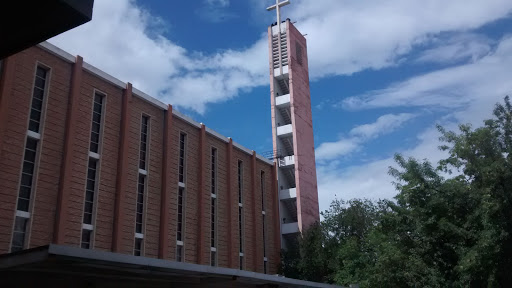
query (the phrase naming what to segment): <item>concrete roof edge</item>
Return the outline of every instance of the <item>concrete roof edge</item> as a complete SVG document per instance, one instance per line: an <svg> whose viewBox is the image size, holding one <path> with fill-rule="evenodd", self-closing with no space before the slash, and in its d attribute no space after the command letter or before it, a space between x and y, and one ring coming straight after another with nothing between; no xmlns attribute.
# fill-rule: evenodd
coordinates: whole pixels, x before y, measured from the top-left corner
<svg viewBox="0 0 512 288"><path fill-rule="evenodd" d="M270 165L273 165L273 161L269 159L268 159L263 156L259 154L256 154L256 157L263 162L264 162Z"/></svg>
<svg viewBox="0 0 512 288"><path fill-rule="evenodd" d="M94 66L84 61L83 64L83 69L84 69L97 76L105 80L122 89L126 89L126 83L113 76Z"/></svg>
<svg viewBox="0 0 512 288"><path fill-rule="evenodd" d="M164 110L166 110L168 109L168 105L153 97L145 93L134 87L132 87L132 94Z"/></svg>
<svg viewBox="0 0 512 288"><path fill-rule="evenodd" d="M229 143L229 138L224 136L212 129L208 127L206 127L206 132L215 137L226 143Z"/></svg>
<svg viewBox="0 0 512 288"><path fill-rule="evenodd" d="M198 128L201 128L201 123L200 123L185 115L181 113L174 109L172 109L172 111L173 115L189 123Z"/></svg>
<svg viewBox="0 0 512 288"><path fill-rule="evenodd" d="M46 41L40 43L36 46L38 46L51 53L62 58L63 59L68 62L75 63L76 59L77 58L73 55L48 42Z"/></svg>
<svg viewBox="0 0 512 288"><path fill-rule="evenodd" d="M109 82L122 89L126 88L126 83L96 67L84 61L83 64L83 68L93 74ZM46 41L38 44L38 46L68 62L75 63L76 57L69 53ZM132 91L133 95L142 99L164 110L168 110L168 105L132 86ZM172 114L200 129L202 124L172 108ZM229 142L229 137L224 136L210 128L206 127L206 132L207 132L225 142ZM233 146L246 153L252 155L253 151L234 141L233 142ZM261 155L256 154L256 157L260 160L270 165L273 165L273 161L267 159Z"/></svg>

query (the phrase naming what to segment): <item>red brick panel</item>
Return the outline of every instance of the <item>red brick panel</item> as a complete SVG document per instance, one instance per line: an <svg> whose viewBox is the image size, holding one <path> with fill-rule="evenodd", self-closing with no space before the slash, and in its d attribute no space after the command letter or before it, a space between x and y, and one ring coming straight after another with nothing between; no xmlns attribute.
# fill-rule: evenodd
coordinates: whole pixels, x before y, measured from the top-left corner
<svg viewBox="0 0 512 288"><path fill-rule="evenodd" d="M242 199L243 203L243 228L244 262L244 270L254 271L253 262L253 254L252 245L254 245L254 239L252 237L254 205L251 190L251 156L246 153L241 151L238 149L233 149L233 162L232 166L234 178L234 186L235 206L233 208L236 221L234 221L235 227L234 233L235 237L236 257L236 267L239 267L239 258L238 254L240 246L239 240L238 217L238 160L243 160L243 182L242 186L243 190L243 194Z"/></svg>
<svg viewBox="0 0 512 288"><path fill-rule="evenodd" d="M3 60L3 74L0 80L0 172L0 196L2 200L0 203L0 254L9 252L17 197L20 173L26 135L28 116L28 108L30 101L30 88L30 73L22 74L18 66L22 61L18 54Z"/></svg>
<svg viewBox="0 0 512 288"><path fill-rule="evenodd" d="M66 62L39 48L34 47L28 50L31 59L27 68L35 69L35 63L38 61L50 68L49 78L50 82L47 85L46 106L42 107L47 109L43 114L44 123L41 128L41 138L39 148L39 166L37 172L37 181L32 195L34 203L31 216L30 247L36 247L48 244L52 242L58 191L61 171L60 172L64 147L64 140L66 120L68 109L68 101L70 94L70 87L72 71L72 64Z"/></svg>
<svg viewBox="0 0 512 288"><path fill-rule="evenodd" d="M314 140L312 118L310 94L306 39L294 26L290 21L287 21L288 49L288 55L290 55L290 95L291 115L293 127L293 137L295 161L295 173L297 198L298 228L302 231L320 219L319 210L317 184L314 148ZM303 50L302 54L303 60L301 65L296 58L296 49L297 45L301 45Z"/></svg>
<svg viewBox="0 0 512 288"><path fill-rule="evenodd" d="M176 157L176 162L174 166L177 171L168 177L175 177L176 181L175 194L171 195L171 199L175 202L171 204L171 208L177 210L177 195L179 141L180 132L187 133L186 158L186 176L185 180L186 188L184 224L184 236L185 262L196 263L197 257L197 230L199 210L198 208L199 182L198 176L199 162L199 139L200 129L193 126L176 117L173 127L173 135L174 140L172 146L172 152ZM176 225L177 213L175 210L171 215L173 216L174 228L174 235L170 241L175 250L176 240L175 230Z"/></svg>
<svg viewBox="0 0 512 288"><path fill-rule="evenodd" d="M133 166L136 173L135 177L130 177L128 187L133 187L133 189L126 191L127 204L126 209L126 215L133 215L126 218L126 226L128 230L130 227L133 233L129 233L128 237L132 237L131 241L134 242L135 221L138 167L139 163L139 159L141 120L143 115L148 116L150 120L149 125L148 153L147 168L147 188L145 192L145 200L144 233L144 256L154 258L158 257L159 236L160 222L161 185L163 148L164 114L163 110L137 97L134 96L131 117L131 122L130 135L128 139L130 143L129 164Z"/></svg>
<svg viewBox="0 0 512 288"><path fill-rule="evenodd" d="M116 186L117 166L119 149L120 129L121 114L123 90L89 73L84 73L83 82L89 94L93 97L95 91L105 94L102 125L100 151L99 150L100 158L98 174L98 189L96 194L97 200L95 206L96 212L96 216L94 220L94 248L100 250L111 251L112 245L112 235L114 218ZM88 106L92 118L92 98ZM85 187L82 187L81 191L84 196ZM90 134L90 124L86 133Z"/></svg>
<svg viewBox="0 0 512 288"><path fill-rule="evenodd" d="M217 245L217 266L222 267L228 267L228 258L230 254L228 252L228 241L231 236L228 230L229 220L228 210L229 205L228 190L228 174L229 169L225 160L227 156L227 147L226 143L211 135L207 135L207 141L205 149L207 154L205 167L206 175L206 189L208 196L211 191L211 148L217 148L217 172L216 176L217 184L217 201L216 237ZM206 207L207 218L205 222L204 222L206 238L207 254L210 252L210 226L211 204L209 201ZM209 258L207 258L208 262L209 264Z"/></svg>
<svg viewBox="0 0 512 288"><path fill-rule="evenodd" d="M233 170L233 142L230 137L227 146L226 160L227 178L227 205L226 209L228 218L227 221L227 227L228 235L227 239L228 263L228 268L236 268L236 264L237 262L235 257L238 252L235 247L236 238L233 232L237 230L235 218L233 219L237 214L234 210L234 206L237 205L237 200L235 200L235 194L234 179L236 174Z"/></svg>
<svg viewBox="0 0 512 288"><path fill-rule="evenodd" d="M67 211L69 196L68 192L71 188L72 166L73 156L73 148L75 144L75 139L78 104L78 99L80 96L80 89L82 81L83 61L82 57L77 56L76 61L73 65L70 93L68 103L68 112L66 117L63 153L59 187L57 200L57 204L55 216L54 227L53 242L59 244L64 243L64 234L67 216Z"/></svg>
<svg viewBox="0 0 512 288"><path fill-rule="evenodd" d="M169 259L169 225L170 221L169 217L170 197L173 194L170 188L171 184L171 177L167 177L172 168L172 156L170 151L170 147L172 140L172 122L173 118L172 113L172 106L168 104L168 110L165 112L164 117L163 146L162 163L161 182L162 188L161 186L160 220L159 243L159 250L158 257L161 259Z"/></svg>
<svg viewBox="0 0 512 288"><path fill-rule="evenodd" d="M132 98L132 86L129 82L123 93L120 127L120 132L118 145L119 149L119 153L117 165L116 188L114 210L114 218L112 234L112 251L124 253L129 253L131 245L129 244L131 239L126 240L123 236L125 231L124 227L125 211L125 194L126 194L128 178L128 171L133 169L133 162L131 166L128 159L130 144L128 140L130 130L130 126ZM131 231L128 227L128 233ZM132 178L134 173L132 172Z"/></svg>

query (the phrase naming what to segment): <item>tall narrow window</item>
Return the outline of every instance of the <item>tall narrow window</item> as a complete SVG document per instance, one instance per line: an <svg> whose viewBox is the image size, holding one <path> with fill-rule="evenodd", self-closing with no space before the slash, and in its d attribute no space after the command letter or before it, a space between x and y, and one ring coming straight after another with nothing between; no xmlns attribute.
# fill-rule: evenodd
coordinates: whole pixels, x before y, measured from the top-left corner
<svg viewBox="0 0 512 288"><path fill-rule="evenodd" d="M261 171L260 176L260 183L261 195L262 203L261 201L262 211L265 211L265 172L263 171Z"/></svg>
<svg viewBox="0 0 512 288"><path fill-rule="evenodd" d="M139 175L138 180L137 198L136 211L136 233L143 233L143 225L144 203L145 180L146 180L144 175Z"/></svg>
<svg viewBox="0 0 512 288"><path fill-rule="evenodd" d="M45 91L48 71L41 67L37 67L32 98L31 110L30 111L29 130L38 133L40 132L40 124L42 112L43 102Z"/></svg>
<svg viewBox="0 0 512 288"><path fill-rule="evenodd" d="M15 252L24 249L24 247L25 237L28 219L23 217L16 216L13 234L13 239L11 247L11 252Z"/></svg>
<svg viewBox="0 0 512 288"><path fill-rule="evenodd" d="M135 238L134 251L134 256L141 256L142 244L142 239L140 238Z"/></svg>
<svg viewBox="0 0 512 288"><path fill-rule="evenodd" d="M211 250L211 266L216 266L216 215L217 210L216 205L216 198L212 196L211 201Z"/></svg>
<svg viewBox="0 0 512 288"><path fill-rule="evenodd" d="M146 170L146 161L147 149L148 129L148 117L146 116L142 116L141 126L140 147L140 148L139 169Z"/></svg>
<svg viewBox="0 0 512 288"><path fill-rule="evenodd" d="M262 222L263 250L264 271L265 275L267 272L267 265L266 244L266 239L265 235L266 229L266 221L265 200L265 172L261 170L260 177L260 185L262 201L261 206L262 204Z"/></svg>
<svg viewBox="0 0 512 288"><path fill-rule="evenodd" d="M178 190L178 205L177 214L178 212L177 219L177 248L176 257L177 261L182 261L183 259L183 242L184 237L183 233L184 229L184 198L185 188L183 187L179 187Z"/></svg>
<svg viewBox="0 0 512 288"><path fill-rule="evenodd" d="M182 133L180 133L179 153L179 182L184 183L185 181L185 167L186 139L186 134Z"/></svg>
<svg viewBox="0 0 512 288"><path fill-rule="evenodd" d="M187 144L187 135L181 131L179 141L179 150L178 173L178 193L177 222L176 255L176 260L180 262L184 261L185 257L184 252L185 252L184 245L185 217L184 219L185 208L186 190L185 186L186 176L187 171L186 170Z"/></svg>
<svg viewBox="0 0 512 288"><path fill-rule="evenodd" d="M238 195L239 203L244 203L242 202L243 192L243 163L240 159L238 162Z"/></svg>
<svg viewBox="0 0 512 288"><path fill-rule="evenodd" d="M14 228L12 236L11 248L11 252L19 251L25 248L26 236L29 223L31 206L30 203L34 188L34 184L37 172L36 169L36 163L41 129L41 124L43 111L43 103L46 91L47 81L49 70L39 66L36 69L32 96L28 128L23 158L21 179L20 181L17 202L17 208Z"/></svg>
<svg viewBox="0 0 512 288"><path fill-rule="evenodd" d="M144 204L146 185L148 174L147 168L148 146L149 116L142 116L141 121L140 135L139 156L139 163L138 168L139 168L137 189L136 208L135 231L134 254L136 256L142 255L143 246L144 230L144 217L145 211Z"/></svg>
<svg viewBox="0 0 512 288"><path fill-rule="evenodd" d="M244 221L243 212L243 163L240 159L238 162L238 197L239 201L238 205L239 205L238 209L239 215L238 214L239 226L239 255L240 265L239 267L241 271L244 267L243 262L244 256L244 249L243 238L244 234L243 219Z"/></svg>
<svg viewBox="0 0 512 288"><path fill-rule="evenodd" d="M37 148L38 140L28 137L27 136L27 141L25 146L24 161L23 160L22 174L20 186L19 193L18 197L17 210L22 211L29 212L29 207L32 188L33 182L35 163Z"/></svg>
<svg viewBox="0 0 512 288"><path fill-rule="evenodd" d="M82 235L81 244L81 248L87 249L91 249L90 248L91 232L93 231L86 229L82 229Z"/></svg>
<svg viewBox="0 0 512 288"><path fill-rule="evenodd" d="M265 214L262 215L263 231L263 249L265 259L266 257L266 243L265 230L266 230L265 228L266 224L265 219L266 221L265 217Z"/></svg>
<svg viewBox="0 0 512 288"><path fill-rule="evenodd" d="M217 250L216 233L217 217L216 219L217 209L217 153L217 149L212 147L211 150L211 234L211 245L210 252L211 266L216 266Z"/></svg>
<svg viewBox="0 0 512 288"><path fill-rule="evenodd" d="M211 151L211 194L216 194L217 184L216 186L217 174L217 168L216 164L217 160L217 150L216 148L212 148Z"/></svg>
<svg viewBox="0 0 512 288"><path fill-rule="evenodd" d="M104 95L95 91L93 99L93 107L92 114L88 164L86 178L86 187L84 204L82 228L81 247L85 249L91 249L93 245L92 242L94 232L94 213L98 190L98 184L100 156L101 128L103 111Z"/></svg>
<svg viewBox="0 0 512 288"><path fill-rule="evenodd" d="M102 120L103 100L104 96L98 93L95 93L94 98L93 108L92 123L91 131L90 150L91 152L98 153L99 149L100 137L101 124Z"/></svg>
<svg viewBox="0 0 512 288"><path fill-rule="evenodd" d="M86 194L84 204L83 223L86 224L92 225L93 211L96 187L97 170L97 166L98 160L91 157L88 162L87 178L86 187Z"/></svg>
<svg viewBox="0 0 512 288"><path fill-rule="evenodd" d="M239 213L238 217L239 223L239 246L240 266L240 270L244 269L243 268L244 247L243 242L243 207L239 207Z"/></svg>

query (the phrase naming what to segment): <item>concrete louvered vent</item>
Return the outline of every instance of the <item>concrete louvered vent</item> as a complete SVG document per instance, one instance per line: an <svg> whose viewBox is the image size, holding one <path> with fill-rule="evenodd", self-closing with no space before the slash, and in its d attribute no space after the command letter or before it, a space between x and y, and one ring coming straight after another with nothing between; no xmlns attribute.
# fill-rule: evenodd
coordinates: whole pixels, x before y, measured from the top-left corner
<svg viewBox="0 0 512 288"><path fill-rule="evenodd" d="M281 51L281 65L284 66L288 65L288 57L287 40L287 36L286 32L282 32L281 34L280 32L280 40L279 37L279 33L272 36L272 50L273 68L275 69L280 67L279 64L280 64L279 57L279 51Z"/></svg>

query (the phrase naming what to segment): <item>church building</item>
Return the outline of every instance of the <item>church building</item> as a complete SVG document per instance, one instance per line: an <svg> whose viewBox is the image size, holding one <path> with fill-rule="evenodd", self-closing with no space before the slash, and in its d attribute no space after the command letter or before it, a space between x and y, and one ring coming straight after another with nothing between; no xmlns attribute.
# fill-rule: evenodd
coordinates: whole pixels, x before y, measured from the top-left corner
<svg viewBox="0 0 512 288"><path fill-rule="evenodd" d="M278 2L268 10L277 9L278 22L268 27L272 125L274 154L268 159L182 114L172 107L103 71L47 42L41 43L0 61L0 270L5 287L113 287L218 287L332 287L328 285L279 277L280 251L310 225L319 220L306 40L289 20L281 22L278 9L290 2Z"/></svg>

